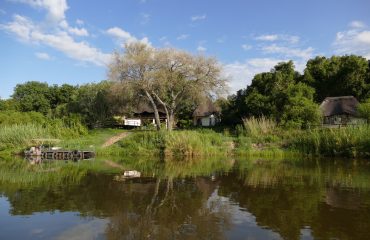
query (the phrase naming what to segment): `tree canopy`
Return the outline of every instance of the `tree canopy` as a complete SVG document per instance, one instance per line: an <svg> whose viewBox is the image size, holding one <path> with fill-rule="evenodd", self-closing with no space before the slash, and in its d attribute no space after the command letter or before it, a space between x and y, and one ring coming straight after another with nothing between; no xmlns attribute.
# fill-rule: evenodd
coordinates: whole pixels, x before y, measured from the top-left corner
<svg viewBox="0 0 370 240"><path fill-rule="evenodd" d="M158 109L160 106L166 111L167 129L171 130L174 124L175 118L182 106L186 106L189 101L196 103L204 96L224 90L226 81L221 76L221 66L216 59L203 56L196 56L186 52L174 49L154 49L142 43L136 42L134 43L126 44L124 53L115 53L115 57L113 62L109 68L109 76L111 80L126 86L124 89L129 89L137 99L139 97L146 99L150 104L154 111L156 121L157 129L160 129Z"/></svg>

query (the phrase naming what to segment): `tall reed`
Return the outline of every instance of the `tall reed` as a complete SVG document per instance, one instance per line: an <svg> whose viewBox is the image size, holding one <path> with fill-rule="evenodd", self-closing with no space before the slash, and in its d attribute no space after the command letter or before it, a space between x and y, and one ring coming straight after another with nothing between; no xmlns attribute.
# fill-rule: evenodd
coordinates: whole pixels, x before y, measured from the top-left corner
<svg viewBox="0 0 370 240"><path fill-rule="evenodd" d="M259 137L259 136L273 133L277 128L277 126L276 122L271 119L270 119L263 116L262 117L256 118L254 117L243 119L243 124L246 131L249 136L253 137Z"/></svg>
<svg viewBox="0 0 370 240"><path fill-rule="evenodd" d="M362 126L335 128L329 128L308 130L302 134L298 134L291 140L291 147L299 150L304 153L315 155L330 156L357 157L370 157L370 128L367 124Z"/></svg>
<svg viewBox="0 0 370 240"><path fill-rule="evenodd" d="M120 142L123 154L130 155L134 154L149 155L153 154L160 155L182 157L207 156L213 155L226 154L227 152L232 150L232 140L222 135L211 130L204 130L192 131L188 130L186 131L175 131L171 132L161 131L157 132L153 131L143 132L138 132L133 134Z"/></svg>

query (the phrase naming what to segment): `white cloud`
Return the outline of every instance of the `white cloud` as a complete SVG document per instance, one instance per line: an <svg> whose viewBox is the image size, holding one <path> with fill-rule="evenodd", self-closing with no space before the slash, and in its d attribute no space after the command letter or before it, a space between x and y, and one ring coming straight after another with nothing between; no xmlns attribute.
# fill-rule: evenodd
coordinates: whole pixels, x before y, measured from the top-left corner
<svg viewBox="0 0 370 240"><path fill-rule="evenodd" d="M204 52L208 49L206 48L205 47L200 45L200 46L197 47L197 51L202 52Z"/></svg>
<svg viewBox="0 0 370 240"><path fill-rule="evenodd" d="M224 76L230 80L229 86L233 93L240 89L245 88L250 85L253 78L256 74L264 72L269 72L276 65L281 62L286 62L290 60L290 58L280 58L272 57L270 58L256 58L248 59L244 62L235 62L227 64L224 64L223 68L223 72ZM306 63L306 59L295 59L293 62L296 70L302 73L305 67Z"/></svg>
<svg viewBox="0 0 370 240"><path fill-rule="evenodd" d="M84 28L78 28L70 27L67 21L66 20L62 20L64 21L61 21L59 25L60 25L60 27L72 34L76 35L77 36L89 36L89 35L88 31Z"/></svg>
<svg viewBox="0 0 370 240"><path fill-rule="evenodd" d="M352 28L346 31L338 32L336 35L335 41L333 42L333 46L336 54L354 54L363 56L368 59L370 59L370 29L366 28L365 24L355 21L350 24Z"/></svg>
<svg viewBox="0 0 370 240"><path fill-rule="evenodd" d="M135 42L139 41L146 44L151 45L151 44L146 36L140 40L135 37L128 32L118 27L113 27L106 30L106 33L111 36L124 43L128 43Z"/></svg>
<svg viewBox="0 0 370 240"><path fill-rule="evenodd" d="M207 16L205 15L207 14L202 14L204 15L199 15L193 16L191 17L191 21L194 21L192 22L196 21L205 20Z"/></svg>
<svg viewBox="0 0 370 240"><path fill-rule="evenodd" d="M76 22L76 24L80 26L84 25L84 21L80 19L77 19Z"/></svg>
<svg viewBox="0 0 370 240"><path fill-rule="evenodd" d="M242 44L241 48L242 47L245 51L246 49L246 51L251 49L253 47L250 45L246 44Z"/></svg>
<svg viewBox="0 0 370 240"><path fill-rule="evenodd" d="M68 8L67 1L65 0L13 0L17 2L25 3L35 8L43 9L47 11L48 12L47 17L49 21L59 22L65 19L65 12L66 12Z"/></svg>
<svg viewBox="0 0 370 240"><path fill-rule="evenodd" d="M189 34L182 34L180 35L175 39L180 40L184 40L188 38L189 36Z"/></svg>
<svg viewBox="0 0 370 240"><path fill-rule="evenodd" d="M299 42L300 40L300 38L299 37L294 35L280 34L265 34L267 35L262 35L255 37L255 40L262 41L267 41L271 42L276 41L281 41L288 42L292 44L295 44Z"/></svg>
<svg viewBox="0 0 370 240"><path fill-rule="evenodd" d="M111 55L103 53L98 49L91 46L86 42L79 42L74 40L67 32L63 31L58 31L51 33L47 32L34 23L29 19L23 16L17 15L13 15L13 21L5 24L0 25L0 29L2 29L15 36L18 40L29 43L33 43L45 45L60 51L65 54L70 58L85 62L93 63L99 66L104 66L110 61Z"/></svg>
<svg viewBox="0 0 370 240"><path fill-rule="evenodd" d="M52 58L47 53L41 52L36 52L35 55L37 58L44 60L51 60Z"/></svg>
<svg viewBox="0 0 370 240"><path fill-rule="evenodd" d="M89 36L89 35L88 31L84 28L74 28L70 27L68 30L70 33L78 36Z"/></svg>
<svg viewBox="0 0 370 240"><path fill-rule="evenodd" d="M265 41L276 41L278 39L278 35L262 35L258 36L255 38L256 40Z"/></svg>
<svg viewBox="0 0 370 240"><path fill-rule="evenodd" d="M54 239L59 240L63 240L67 239L72 240L93 239L97 239L103 235L104 234L108 224L109 224L109 221L105 219L92 219L94 220L90 220L87 222L81 223L71 226L73 227L68 228L60 233L54 237Z"/></svg>
<svg viewBox="0 0 370 240"><path fill-rule="evenodd" d="M236 62L224 65L223 69L223 73L230 81L229 86L233 93L240 89L245 88L250 85L252 80L254 76L258 73L269 71L279 62L287 61L286 59L264 58L253 58L243 62Z"/></svg>
<svg viewBox="0 0 370 240"><path fill-rule="evenodd" d="M299 58L307 60L313 56L313 51L315 50L311 47L305 48L307 49L293 48L282 46L280 46L276 44L271 44L273 45L264 46L262 47L262 51L265 53L276 54L280 54L287 57Z"/></svg>
<svg viewBox="0 0 370 240"><path fill-rule="evenodd" d="M363 22L359 21L353 21L348 25L352 28L365 28L366 26Z"/></svg>

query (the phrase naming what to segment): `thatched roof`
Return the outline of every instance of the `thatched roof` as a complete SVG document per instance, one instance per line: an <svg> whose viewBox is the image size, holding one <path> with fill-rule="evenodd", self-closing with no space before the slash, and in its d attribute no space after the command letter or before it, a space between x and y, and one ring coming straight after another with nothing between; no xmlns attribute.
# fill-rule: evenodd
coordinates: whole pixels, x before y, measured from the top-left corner
<svg viewBox="0 0 370 240"><path fill-rule="evenodd" d="M324 116L327 117L335 115L349 115L356 116L357 114L357 107L359 103L355 97L351 96L341 96L339 97L329 97L325 98L323 102L321 103L320 108L322 111Z"/></svg>
<svg viewBox="0 0 370 240"><path fill-rule="evenodd" d="M219 113L220 111L219 107L216 106L211 100L212 99L207 99L198 106L193 113L193 117L203 117L210 116L210 115Z"/></svg>
<svg viewBox="0 0 370 240"><path fill-rule="evenodd" d="M150 104L146 103L141 103L133 110L134 114L142 114L146 113L148 114L152 114L154 113L154 109L153 108ZM165 114L165 110L164 110L163 106L159 105L161 106L157 106L159 114L160 113L161 113Z"/></svg>

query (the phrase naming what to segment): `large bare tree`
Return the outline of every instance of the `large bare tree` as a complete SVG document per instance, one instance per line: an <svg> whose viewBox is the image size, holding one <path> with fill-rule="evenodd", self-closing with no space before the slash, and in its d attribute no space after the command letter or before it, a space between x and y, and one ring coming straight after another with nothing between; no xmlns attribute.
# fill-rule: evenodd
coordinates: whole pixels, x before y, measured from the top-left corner
<svg viewBox="0 0 370 240"><path fill-rule="evenodd" d="M124 54L115 51L112 63L109 66L109 79L117 82L125 86L124 89L133 91L137 97L145 97L151 105L154 111L155 119L157 130L161 128L157 104L153 98L153 85L154 83L153 78L156 68L155 59L154 61L155 50L146 44L139 42L133 42L135 43L126 44Z"/></svg>
<svg viewBox="0 0 370 240"><path fill-rule="evenodd" d="M226 86L226 81L221 76L221 66L215 58L210 58L203 56L193 55L186 52L174 49L154 49L142 43L135 42L126 45L124 54L116 52L114 56L114 60L109 68L110 79L125 85L139 96L144 96L152 106L154 111L156 121L157 129L160 129L158 109L160 106L166 111L167 125L167 129L172 131L175 121L176 114L184 103L189 101L198 102L201 97L210 94L216 94L225 90Z"/></svg>
<svg viewBox="0 0 370 240"><path fill-rule="evenodd" d="M205 95L216 94L226 89L226 81L221 76L221 66L215 58L210 58L203 56L195 56L183 51L172 49L158 49L155 56L157 65L157 69L155 73L155 81L153 94L156 100L162 105L166 112L167 116L168 130L172 130L174 123L176 114L185 101L199 102Z"/></svg>

